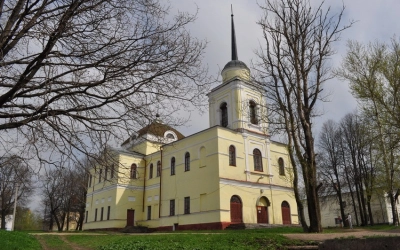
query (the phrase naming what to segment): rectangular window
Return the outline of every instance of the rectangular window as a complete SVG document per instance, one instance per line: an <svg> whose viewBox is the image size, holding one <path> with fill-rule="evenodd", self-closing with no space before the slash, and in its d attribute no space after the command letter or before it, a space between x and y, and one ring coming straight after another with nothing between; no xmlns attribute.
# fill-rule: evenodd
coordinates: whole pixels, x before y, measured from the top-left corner
<svg viewBox="0 0 400 250"><path fill-rule="evenodd" d="M171 175L175 175L175 157L172 157L171 160Z"/></svg>
<svg viewBox="0 0 400 250"><path fill-rule="evenodd" d="M175 214L175 200L170 200L170 216L174 216Z"/></svg>
<svg viewBox="0 0 400 250"><path fill-rule="evenodd" d="M151 206L148 206L147 209L147 220L151 220Z"/></svg>
<svg viewBox="0 0 400 250"><path fill-rule="evenodd" d="M102 169L100 169L99 172L99 178L98 183L100 183L102 178Z"/></svg>
<svg viewBox="0 0 400 250"><path fill-rule="evenodd" d="M184 214L190 214L190 197L185 197L184 200Z"/></svg>
<svg viewBox="0 0 400 250"><path fill-rule="evenodd" d="M85 223L89 222L88 221L88 211L86 211L85 218Z"/></svg>
<svg viewBox="0 0 400 250"><path fill-rule="evenodd" d="M103 217L104 207L101 207L101 210L100 221L103 221Z"/></svg>
<svg viewBox="0 0 400 250"><path fill-rule="evenodd" d="M108 206L107 213L107 220L110 220L110 206Z"/></svg>
<svg viewBox="0 0 400 250"><path fill-rule="evenodd" d="M234 146L232 145L230 145L229 150L229 165L232 166L236 166L236 150Z"/></svg>
<svg viewBox="0 0 400 250"><path fill-rule="evenodd" d="M94 221L97 221L97 207L95 210Z"/></svg>
<svg viewBox="0 0 400 250"><path fill-rule="evenodd" d="M91 187L92 183L92 176L93 175L89 174L89 179L88 183L89 181L88 187Z"/></svg>
<svg viewBox="0 0 400 250"><path fill-rule="evenodd" d="M157 165L156 176L159 177L161 172L161 162L159 161L158 160Z"/></svg>

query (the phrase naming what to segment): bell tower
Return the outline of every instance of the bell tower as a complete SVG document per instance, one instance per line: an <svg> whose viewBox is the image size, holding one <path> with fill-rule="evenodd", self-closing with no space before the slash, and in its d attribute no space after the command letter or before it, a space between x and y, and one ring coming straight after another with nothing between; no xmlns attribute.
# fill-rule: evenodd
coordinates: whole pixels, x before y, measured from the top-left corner
<svg viewBox="0 0 400 250"><path fill-rule="evenodd" d="M249 131L263 134L267 134L267 125L265 117L266 111L266 104L265 97L262 90L252 80L250 74L250 70L245 63L239 60L237 50L233 11L231 17L231 60L226 64L221 73L222 79L222 83L216 87L208 94L209 100L209 119L210 127L217 125L239 131Z"/></svg>

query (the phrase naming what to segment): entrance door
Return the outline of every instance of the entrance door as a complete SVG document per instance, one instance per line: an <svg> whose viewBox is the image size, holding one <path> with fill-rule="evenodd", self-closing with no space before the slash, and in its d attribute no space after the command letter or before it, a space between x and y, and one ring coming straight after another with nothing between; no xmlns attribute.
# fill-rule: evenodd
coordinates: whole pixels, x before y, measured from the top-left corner
<svg viewBox="0 0 400 250"><path fill-rule="evenodd" d="M134 214L135 210L128 209L127 212L127 226L134 226Z"/></svg>
<svg viewBox="0 0 400 250"><path fill-rule="evenodd" d="M290 207L291 206L287 203L289 202L283 201L281 206L282 214L282 218L283 224L291 224Z"/></svg>
<svg viewBox="0 0 400 250"><path fill-rule="evenodd" d="M230 207L231 223L242 223L242 205L241 201L239 197L235 195L236 196L232 196L230 202Z"/></svg>
<svg viewBox="0 0 400 250"><path fill-rule="evenodd" d="M257 206L257 223L268 223L268 207L264 206Z"/></svg>

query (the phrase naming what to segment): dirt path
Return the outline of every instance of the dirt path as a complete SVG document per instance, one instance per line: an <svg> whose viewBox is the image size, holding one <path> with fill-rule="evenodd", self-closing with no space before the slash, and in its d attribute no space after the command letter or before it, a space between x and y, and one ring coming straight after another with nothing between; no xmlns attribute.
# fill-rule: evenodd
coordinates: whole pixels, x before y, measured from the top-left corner
<svg viewBox="0 0 400 250"><path fill-rule="evenodd" d="M336 233L324 233L316 234L318 233L312 234L305 233L301 234L284 234L284 236L290 239L295 239L309 241L318 241L322 242L322 241L330 239L343 238L350 238L348 237L358 238L378 236L400 236L400 230L382 231L371 231L363 229L349 229L347 230L342 231L344 232Z"/></svg>
<svg viewBox="0 0 400 250"><path fill-rule="evenodd" d="M81 246L78 246L78 245L67 240L66 235L64 234L58 236L62 239L60 240L62 240L69 246L73 249L76 250L90 250L90 248L86 248Z"/></svg>
<svg viewBox="0 0 400 250"><path fill-rule="evenodd" d="M50 250L44 240L40 235L34 235L34 236L39 242L42 248L42 250Z"/></svg>
<svg viewBox="0 0 400 250"><path fill-rule="evenodd" d="M72 242L68 241L67 237L65 236L70 235L72 234L70 233L32 233L37 240L38 238L39 243L41 244L42 250L51 250L54 248L51 248L47 245L45 241L41 235L56 235L65 243L68 248L68 249L81 250L91 250L90 248L86 248L78 245ZM102 235L100 234L88 234L91 235Z"/></svg>

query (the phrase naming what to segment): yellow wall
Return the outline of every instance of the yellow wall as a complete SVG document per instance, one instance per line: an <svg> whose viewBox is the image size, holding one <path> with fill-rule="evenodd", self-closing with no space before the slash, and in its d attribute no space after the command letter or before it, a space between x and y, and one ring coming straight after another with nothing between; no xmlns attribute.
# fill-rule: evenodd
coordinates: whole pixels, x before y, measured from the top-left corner
<svg viewBox="0 0 400 250"><path fill-rule="evenodd" d="M126 224L127 209L135 209L135 225L139 225L157 228L166 226L219 222L230 222L230 199L233 195L237 195L241 198L243 207L243 223L257 223L256 205L261 196L267 198L270 203L268 210L270 224L282 224L281 211L281 203L286 200L290 205L292 217L292 224L298 224L297 207L294 199L290 181L290 166L284 144L270 142L265 135L253 134L249 133L245 135L226 128L213 127L176 142L164 146L157 151L145 156L119 153L118 177L114 182L96 183L88 193L87 206L89 218L83 229L104 228L123 228ZM106 214L107 206L111 206L110 221L93 222L95 207L99 212L103 206ZM257 148L262 152L263 172L254 171L253 148ZM284 158L288 169L286 178L280 177L277 161L279 157ZM229 166L229 145L234 145L236 149L236 166ZM138 165L137 179L130 179L130 166L134 163ZM184 197L190 197L190 214L184 214ZM185 171L184 160L186 151L190 153L190 171ZM175 200L175 215L170 217L170 200ZM162 161L161 176L156 177L157 161ZM175 175L171 175L171 157L175 157ZM149 179L149 165L153 163L153 178ZM151 205L151 220L147 219L147 207ZM154 143L148 146L154 148Z"/></svg>

